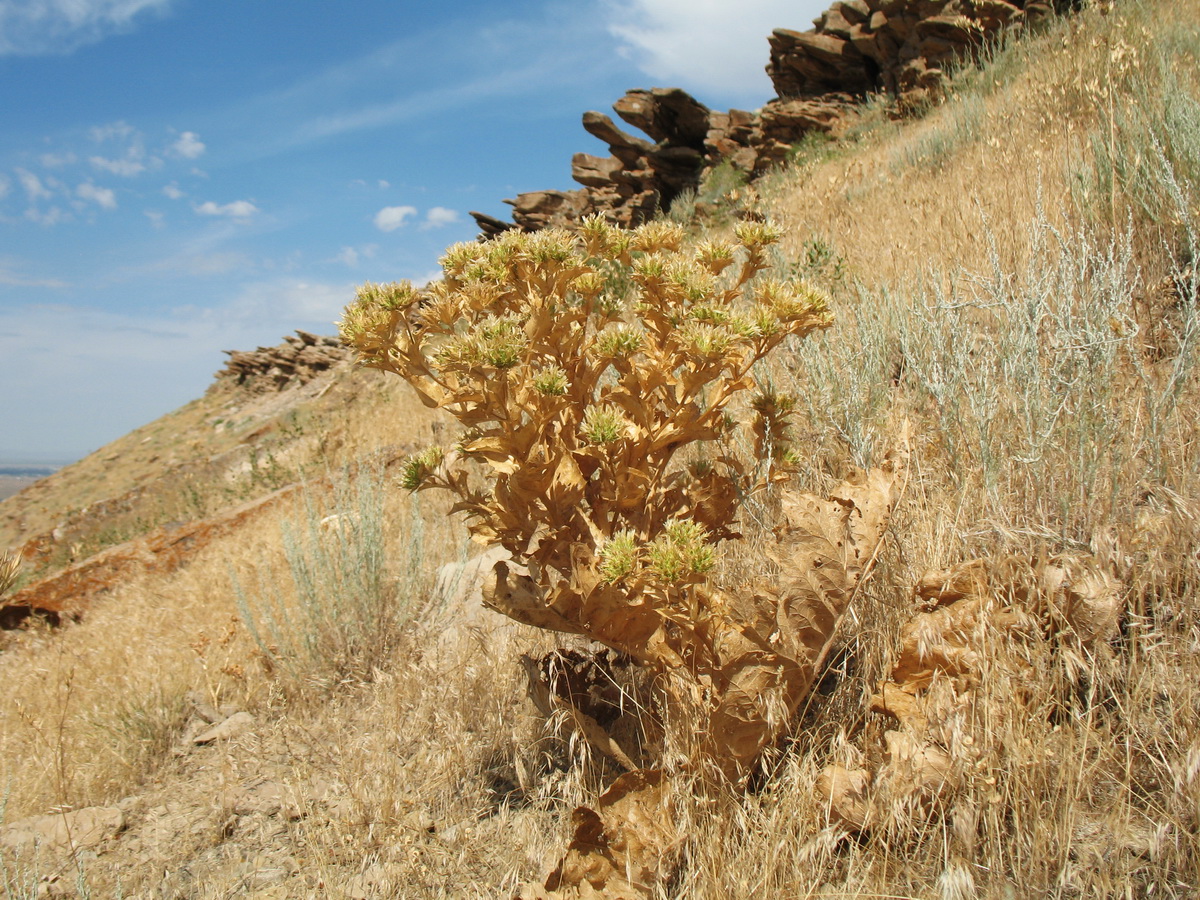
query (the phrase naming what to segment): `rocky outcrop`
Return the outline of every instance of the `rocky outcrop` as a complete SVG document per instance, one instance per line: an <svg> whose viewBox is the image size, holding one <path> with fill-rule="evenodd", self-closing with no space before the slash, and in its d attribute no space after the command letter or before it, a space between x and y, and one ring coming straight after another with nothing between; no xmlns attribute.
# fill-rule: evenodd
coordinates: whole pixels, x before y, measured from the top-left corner
<svg viewBox="0 0 1200 900"><path fill-rule="evenodd" d="M858 95L884 90L910 105L939 94L944 85L946 68L969 58L1006 28L1043 22L1062 4L1043 0L838 0L814 22L815 28L807 33L777 28L770 37L771 56L767 71L780 98L809 98L836 91Z"/></svg>
<svg viewBox="0 0 1200 900"><path fill-rule="evenodd" d="M253 351L224 351L230 358L225 367L215 374L216 382L211 390L221 384L233 383L256 393L279 391L292 386L307 383L321 373L350 358L351 353L341 345L337 337L317 335L297 329L295 336L286 336L282 344L272 347L260 347Z"/></svg>
<svg viewBox="0 0 1200 900"><path fill-rule="evenodd" d="M620 119L649 135L650 140L627 133L607 115L591 110L582 116L583 129L607 145L609 156L576 153L572 160L572 177L584 187L574 191L537 191L520 194L516 199L505 201L515 207L511 224L479 213L472 213L486 237L514 227L530 231L554 225L568 225L589 214L601 213L612 222L627 227L638 225L669 205L679 193L698 184L705 169L723 157L708 144L714 113L686 92L677 88L628 91L613 107Z"/></svg>
<svg viewBox="0 0 1200 900"><path fill-rule="evenodd" d="M897 97L900 110L916 108L941 95L949 67L971 57L1006 29L1040 22L1072 0L838 0L805 32L777 29L769 38L771 53L767 70L778 96L756 111L713 111L678 87L628 91L612 108L623 121L644 133L649 139L627 134L602 112L586 112L583 117L583 129L609 146L608 157L577 152L572 161L572 176L582 187L573 191L535 190L505 201L514 207L511 222L472 211L485 239L515 227L530 232L550 226L570 226L586 215L599 214L616 224L631 228L665 209L685 190L698 188L707 172L726 160L752 180L784 160L793 146L809 133L836 133L866 95L884 91Z"/></svg>
<svg viewBox="0 0 1200 900"><path fill-rule="evenodd" d="M684 191L697 189L708 172L726 160L750 177L758 176L786 158L793 144L808 132L836 132L855 102L853 95L835 92L818 98L775 100L756 112L737 110L715 112L679 88L658 88L650 90L630 90L614 104L613 110L626 123L644 132L651 140L628 134L604 113L589 111L582 118L583 129L609 146L607 157L578 152L572 159L572 177L583 187L573 191L533 191L505 201L514 207L512 223L476 212L472 213L486 238L515 227L529 232L552 226L570 226L584 216L598 213L617 225L635 227L666 208Z"/></svg>
<svg viewBox="0 0 1200 900"><path fill-rule="evenodd" d="M146 535L109 548L81 562L31 584L5 597L0 605L0 625L6 628L15 627L32 614L42 616L56 624L64 617L78 618L97 597L110 592L135 574L154 573L168 574L182 568L200 551L218 539L229 535L298 492L302 485L293 484L216 516L184 524L165 526Z"/></svg>

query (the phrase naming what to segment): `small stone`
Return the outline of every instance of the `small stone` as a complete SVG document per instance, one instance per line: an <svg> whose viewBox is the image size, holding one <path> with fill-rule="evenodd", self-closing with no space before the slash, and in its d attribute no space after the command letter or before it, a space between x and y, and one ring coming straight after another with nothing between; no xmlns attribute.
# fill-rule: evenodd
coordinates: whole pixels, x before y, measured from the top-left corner
<svg viewBox="0 0 1200 900"><path fill-rule="evenodd" d="M248 887L255 888L259 888L280 882L288 878L291 873L283 868L264 868L256 871L245 879Z"/></svg>
<svg viewBox="0 0 1200 900"><path fill-rule="evenodd" d="M237 737L249 731L253 726L255 721L252 715L243 711L232 715L193 738L193 743L197 745L204 745Z"/></svg>

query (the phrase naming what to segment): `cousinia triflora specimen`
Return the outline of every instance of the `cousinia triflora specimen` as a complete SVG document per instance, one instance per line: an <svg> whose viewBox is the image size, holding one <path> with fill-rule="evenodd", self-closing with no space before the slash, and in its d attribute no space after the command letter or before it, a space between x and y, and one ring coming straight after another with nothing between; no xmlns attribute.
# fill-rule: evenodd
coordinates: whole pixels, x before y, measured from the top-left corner
<svg viewBox="0 0 1200 900"><path fill-rule="evenodd" d="M444 279L420 291L408 283L363 286L340 324L343 339L358 350L362 364L404 377L427 405L447 410L466 429L454 448L434 447L407 460L402 481L409 490L443 489L452 492L475 540L510 551L485 588L485 604L527 624L588 637L631 657L653 673L668 720L688 709L695 720L686 766L739 782L805 697L885 527L903 462L898 454L880 470L856 474L829 499L785 494L776 556L782 575L731 593L709 582L722 542L736 539L737 510L746 500L789 478L800 459L788 440L788 422L795 400L759 385L752 370L788 337L801 338L833 323L827 295L806 283L769 277L767 251L781 233L767 222L741 222L732 241L711 240L688 248L680 226L660 220L626 232L593 216L577 231L507 232L491 242L453 245L443 257ZM627 806L639 791L661 792L661 780L641 772L619 801ZM646 858L661 858L671 841L662 835L641 843ZM751 413L750 440L739 441L734 413Z"/></svg>

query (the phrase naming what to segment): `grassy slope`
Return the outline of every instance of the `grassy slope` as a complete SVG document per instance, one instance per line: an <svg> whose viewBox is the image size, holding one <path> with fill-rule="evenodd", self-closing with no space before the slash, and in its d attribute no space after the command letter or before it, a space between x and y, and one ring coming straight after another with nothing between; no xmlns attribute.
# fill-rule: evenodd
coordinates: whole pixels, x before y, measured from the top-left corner
<svg viewBox="0 0 1200 900"><path fill-rule="evenodd" d="M692 838L676 894L691 897L820 896L1190 896L1200 882L1200 624L1195 593L1197 579L1194 307L1156 289L1163 275L1185 273L1194 249L1200 181L1195 0L1160 0L1088 11L963 78L948 102L913 124L870 111L842 144L816 149L742 197L788 225L784 264L827 284L838 298L839 323L825 340L802 347L773 377L794 382L808 412L801 428L814 464L804 479L814 486L878 455L900 415L916 426L916 472L880 568L846 636L846 663L749 802L714 813L681 804ZM284 604L314 609L293 595L278 525L358 513L313 494L313 511L297 504L207 549L175 575L123 585L77 627L10 638L0 668L14 690L1 700L0 772L10 820L58 806L128 800L130 831L83 870L96 895L112 893L118 871L127 896L163 887L173 896L217 897L260 888L272 896L314 896L348 887L370 896L487 896L543 874L567 827L567 812L604 782L605 767L537 720L524 697L516 654L542 639L520 630L480 635L425 619L410 625L344 609L296 633L351 636L364 614L380 638L365 665L356 639L279 644L266 623ZM1125 542L1127 615L1121 641L1093 655L1037 655L1020 718L989 715L956 726L981 752L964 788L946 810L897 809L863 841L845 840L817 805L812 784L821 765L877 757L882 725L863 703L886 672L914 581L927 569L990 553L1084 552L1108 537ZM339 377L337 401L316 400L303 431L314 439L290 470L305 468L332 440L346 456L407 438L416 407L397 387ZM388 603L426 595L430 569L463 553L461 529L428 502L415 520L398 492L387 491L385 546L399 584ZM130 490L150 463L150 431L133 434L63 481L63 495L21 501L31 534L61 520L64 498L95 487L84 503ZM169 751L188 718L187 692L253 711L259 726L241 741L175 756ZM309 792L301 817L249 811L237 798L263 777ZM217 454L207 397L167 424L205 456ZM231 570L244 587L266 646L256 644L239 617ZM981 710L1012 707L999 682L982 686ZM731 552L730 572L755 567L753 551ZM30 863L8 863L9 877L33 875ZM326 600L347 583L330 572Z"/></svg>
<svg viewBox="0 0 1200 900"><path fill-rule="evenodd" d="M0 547L27 547L26 581L86 559L97 552L165 525L202 519L301 480L322 474L386 447L401 455L426 442L433 415L375 374L345 363L309 382L280 392L254 393L227 380L218 381L207 395L126 435L85 458L36 483L0 505Z"/></svg>

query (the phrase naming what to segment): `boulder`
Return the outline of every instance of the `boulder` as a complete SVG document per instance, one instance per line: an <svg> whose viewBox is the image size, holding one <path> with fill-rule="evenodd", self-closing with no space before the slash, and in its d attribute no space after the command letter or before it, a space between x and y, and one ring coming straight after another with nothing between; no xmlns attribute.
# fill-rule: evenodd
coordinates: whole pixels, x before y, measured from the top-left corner
<svg viewBox="0 0 1200 900"><path fill-rule="evenodd" d="M711 110L680 88L656 88L651 90L630 90L614 104L614 109L624 121L644 132L658 143L701 148L707 134Z"/></svg>
<svg viewBox="0 0 1200 900"><path fill-rule="evenodd" d="M576 222L590 211L585 191L535 191L519 194L515 199L503 201L514 207L513 217L516 226L526 231L534 231L553 226L569 225Z"/></svg>
<svg viewBox="0 0 1200 900"><path fill-rule="evenodd" d="M205 745L233 739L249 732L253 727L255 723L254 717L248 712L243 711L236 713L204 730L191 741L196 745Z"/></svg>
<svg viewBox="0 0 1200 900"><path fill-rule="evenodd" d="M469 215L475 220L481 231L484 238L490 238L516 227L515 223L505 221L482 212L470 211Z"/></svg>
<svg viewBox="0 0 1200 900"><path fill-rule="evenodd" d="M585 131L607 144L615 154L621 150L631 150L640 155L644 155L654 150L654 145L647 141L630 135L619 128L610 117L602 113L593 111L583 113L582 122Z"/></svg>
<svg viewBox="0 0 1200 900"><path fill-rule="evenodd" d="M619 159L615 157L599 157L584 153L576 153L572 159L572 178L584 186L598 187L610 184L617 180L624 172L624 167Z"/></svg>

